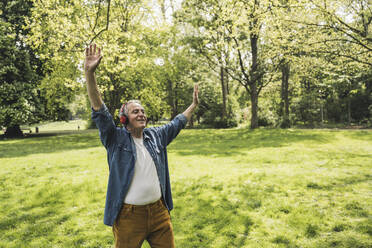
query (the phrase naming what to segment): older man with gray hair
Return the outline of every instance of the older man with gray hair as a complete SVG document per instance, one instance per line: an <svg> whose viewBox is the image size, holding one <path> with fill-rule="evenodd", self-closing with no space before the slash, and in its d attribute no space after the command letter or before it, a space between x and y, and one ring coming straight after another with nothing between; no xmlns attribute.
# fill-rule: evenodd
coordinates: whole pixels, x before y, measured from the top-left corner
<svg viewBox="0 0 372 248"><path fill-rule="evenodd" d="M120 122L124 124L124 128L116 127L112 117L102 100L98 89L94 73L102 58L101 49L91 44L86 50L86 56L84 66L88 94L92 108L92 117L98 128L101 141L107 151L109 170L109 175L104 216L104 224L112 226L115 240L115 247L128 248L140 248L144 240L148 241L152 248L170 248L175 247L173 230L169 213L173 207L172 197L169 176L167 153L166 147L186 125L199 102L198 97L198 86L194 85L193 102L183 113L176 116L171 122L159 127L146 128L147 120L145 111L139 100L131 100L123 104L120 110Z"/></svg>

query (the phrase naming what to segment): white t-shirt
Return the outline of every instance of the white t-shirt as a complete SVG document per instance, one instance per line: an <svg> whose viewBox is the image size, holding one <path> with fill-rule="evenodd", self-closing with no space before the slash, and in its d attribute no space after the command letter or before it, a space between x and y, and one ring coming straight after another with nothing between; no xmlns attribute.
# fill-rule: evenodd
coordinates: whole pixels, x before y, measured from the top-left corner
<svg viewBox="0 0 372 248"><path fill-rule="evenodd" d="M136 147L137 158L135 164L134 173L132 181L126 196L124 202L128 204L139 205L144 205L155 202L161 198L161 193L160 184L155 165L153 160L150 154L144 145L142 138L136 138L132 136Z"/></svg>

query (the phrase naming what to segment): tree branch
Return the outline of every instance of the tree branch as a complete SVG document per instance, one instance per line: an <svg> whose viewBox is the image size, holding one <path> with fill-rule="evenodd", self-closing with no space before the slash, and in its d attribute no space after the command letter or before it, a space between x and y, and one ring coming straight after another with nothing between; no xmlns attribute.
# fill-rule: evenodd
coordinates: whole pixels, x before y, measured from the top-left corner
<svg viewBox="0 0 372 248"><path fill-rule="evenodd" d="M230 72L234 70L228 67L225 67L226 71L230 77L237 81L239 83L245 88L246 88L248 93L250 94L250 91L248 87L247 86L246 82L240 78L236 77L233 73Z"/></svg>
<svg viewBox="0 0 372 248"><path fill-rule="evenodd" d="M355 33L359 34L360 36L365 37L365 36L362 31L361 31L357 29L352 27L339 18L338 16L334 14L329 12L329 11L318 5L311 0L311 1L314 5L318 7L319 10L328 15L336 19L338 22L347 27L347 28Z"/></svg>
<svg viewBox="0 0 372 248"><path fill-rule="evenodd" d="M372 63L368 61L372 61L372 60L363 61L352 56L346 54L336 53L338 52L327 51L323 51L315 50L310 52L315 53L321 53L333 55L342 57L351 59L351 60L364 64L371 66L372 66Z"/></svg>
<svg viewBox="0 0 372 248"><path fill-rule="evenodd" d="M238 48L236 48L238 52L239 64L242 72L247 81L251 81L249 79L249 75L246 73L243 62L242 56L239 48L238 43L235 37L232 37L237 47Z"/></svg>
<svg viewBox="0 0 372 248"><path fill-rule="evenodd" d="M357 45L361 45L360 43L353 40L343 39L337 38L339 39L334 38L336 39L327 39L315 42L309 43L306 44L312 46L313 45L323 43L330 43L339 41L340 42L349 42ZM370 51L372 50L368 47L364 47L368 50Z"/></svg>
<svg viewBox="0 0 372 248"><path fill-rule="evenodd" d="M320 24L303 22L299 21L291 20L287 20L285 21L289 22L306 25L309 26L321 27L322 28L333 30L335 29L343 33L355 41L355 44L358 44L366 49L370 51L372 51L372 48L371 48L364 44L357 38L348 32L347 31L347 30L334 26L332 26L328 24ZM370 39L368 38L364 38L368 41L370 41Z"/></svg>
<svg viewBox="0 0 372 248"><path fill-rule="evenodd" d="M102 0L99 0L98 5L98 9L97 11L95 20L94 25L92 29L93 33L94 32L97 25L98 20L100 11L101 9L101 4Z"/></svg>
<svg viewBox="0 0 372 248"><path fill-rule="evenodd" d="M108 0L107 14L106 21L106 27L101 30L90 40L89 44L91 44L99 35L105 31L107 31L109 26L110 8L111 0Z"/></svg>

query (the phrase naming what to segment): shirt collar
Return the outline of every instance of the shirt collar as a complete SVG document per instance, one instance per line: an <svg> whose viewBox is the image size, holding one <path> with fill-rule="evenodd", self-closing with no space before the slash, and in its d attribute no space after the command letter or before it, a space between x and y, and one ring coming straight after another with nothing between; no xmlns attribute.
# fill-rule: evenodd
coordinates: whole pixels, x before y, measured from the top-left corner
<svg viewBox="0 0 372 248"><path fill-rule="evenodd" d="M144 140L150 140L150 136L146 134L145 129L143 132L143 136ZM126 127L123 128L125 132L130 133Z"/></svg>

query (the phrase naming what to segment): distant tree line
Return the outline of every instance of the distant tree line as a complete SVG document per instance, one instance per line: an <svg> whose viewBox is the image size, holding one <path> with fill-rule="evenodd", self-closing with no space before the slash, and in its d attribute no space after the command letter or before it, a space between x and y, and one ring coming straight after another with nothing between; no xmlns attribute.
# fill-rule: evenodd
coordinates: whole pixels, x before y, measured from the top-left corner
<svg viewBox="0 0 372 248"><path fill-rule="evenodd" d="M166 118L173 118L189 104L193 84L199 83L201 103L190 125L197 123L201 126L221 128L235 127L241 123L249 123L252 129L262 126L288 127L300 125L315 126L322 124L335 124L372 126L372 37L371 33L372 9L368 0L256 0L252 1L230 0L184 0L180 6L175 0L158 0L154 7L154 1L97 0L93 1L64 0L56 1L49 0L37 1L16 0L0 2L0 64L0 125L6 128L8 134L21 134L20 126L46 120L65 120L84 112L87 119L90 109L84 95L85 90L82 67L85 46L93 42L102 47L104 56L98 75L98 82L103 98L111 113L116 116L121 104L129 99L140 99L153 122Z"/></svg>

